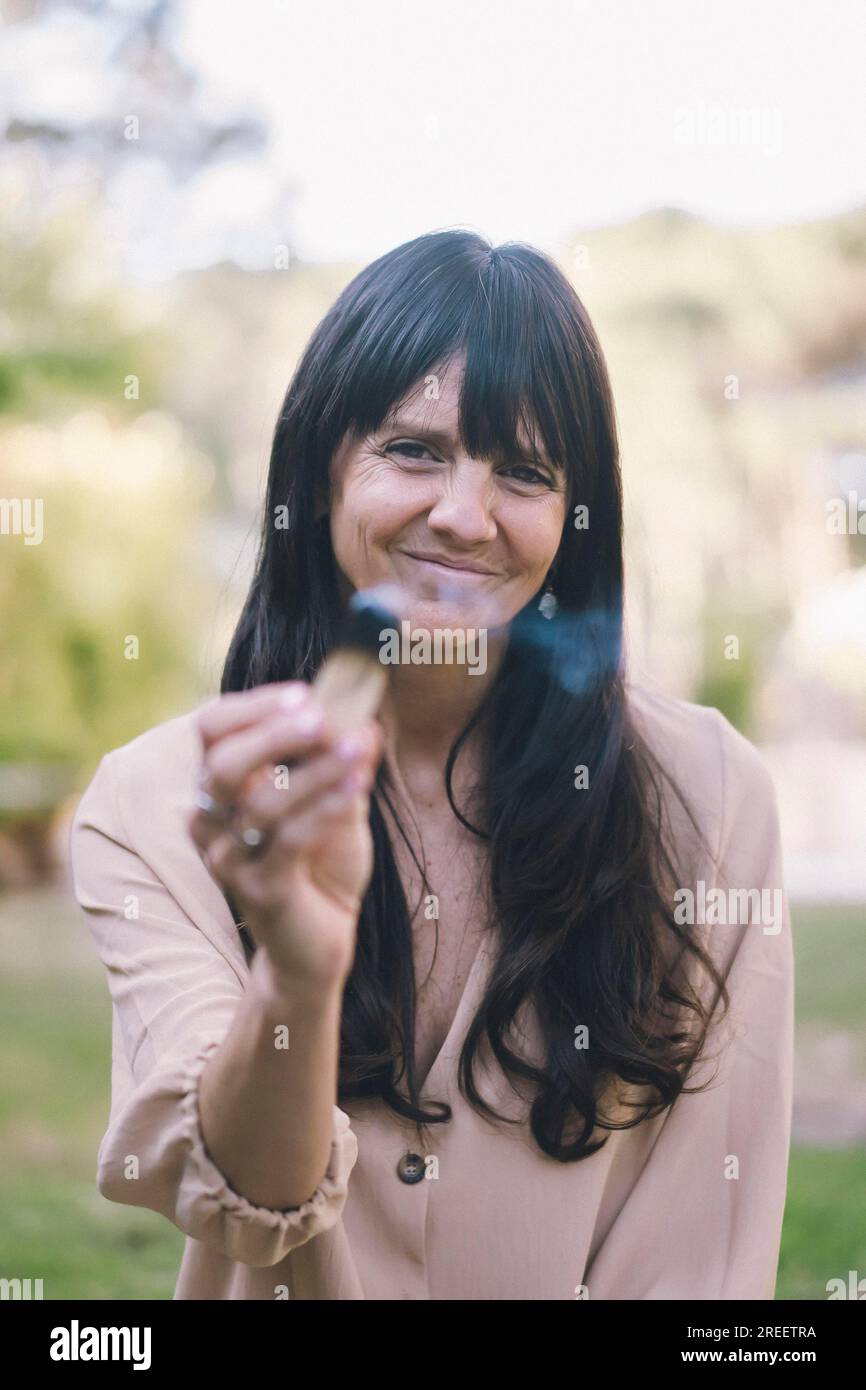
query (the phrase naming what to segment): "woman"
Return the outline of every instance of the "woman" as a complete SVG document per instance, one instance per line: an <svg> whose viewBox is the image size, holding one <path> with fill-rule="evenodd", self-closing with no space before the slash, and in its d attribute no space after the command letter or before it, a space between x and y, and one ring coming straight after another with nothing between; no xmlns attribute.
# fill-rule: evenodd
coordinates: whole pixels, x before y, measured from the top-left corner
<svg viewBox="0 0 866 1390"><path fill-rule="evenodd" d="M622 662L621 492L614 411L602 351L582 304L553 262L525 244L491 247L473 233L446 230L401 245L356 276L315 331L290 385L275 432L259 561L215 702L155 728L105 757L76 814L72 847L76 890L108 972L114 1007L113 1107L98 1159L101 1194L161 1212L188 1235L176 1299L772 1299L774 1291L790 1135L793 965L773 785L755 749L716 712L627 683ZM485 663L395 664L377 717L342 739L312 687L351 593L385 582L400 585L412 631L483 630Z"/></svg>

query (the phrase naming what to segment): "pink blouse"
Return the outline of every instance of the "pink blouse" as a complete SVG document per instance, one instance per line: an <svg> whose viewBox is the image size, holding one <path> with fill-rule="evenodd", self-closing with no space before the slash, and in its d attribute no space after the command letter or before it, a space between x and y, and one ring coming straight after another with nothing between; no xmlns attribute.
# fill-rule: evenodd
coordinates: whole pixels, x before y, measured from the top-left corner
<svg viewBox="0 0 866 1390"><path fill-rule="evenodd" d="M709 1053L689 1075L689 1086L716 1076L708 1091L680 1096L673 1108L633 1129L612 1131L600 1151L577 1163L559 1163L538 1150L526 1125L491 1125L465 1102L456 1084L456 1061L491 967L491 946L483 938L447 1037L422 1088L424 1098L448 1101L454 1120L431 1129L433 1150L424 1180L409 1184L397 1173L400 1158L418 1147L417 1132L379 1101L334 1106L329 1166L316 1192L299 1209L279 1210L255 1205L231 1188L205 1149L198 1119L197 1088L203 1065L227 1033L249 971L229 907L186 830L201 753L192 712L169 720L104 756L79 805L70 834L75 891L106 972L113 1004L111 1109L98 1157L97 1188L107 1199L160 1212L187 1235L175 1299L380 1299L384 1300L773 1299L784 1204L791 1124L794 972L774 788L760 755L718 712L629 685L628 698L653 748L689 795L712 853L694 864L694 931L727 979L732 1010L711 1034ZM481 1090L501 1114L526 1113L493 1060L482 1049ZM541 1040L530 1011L523 1015L526 1050L540 1059ZM677 804L669 810L676 834L688 833ZM751 890L752 910L726 912Z"/></svg>

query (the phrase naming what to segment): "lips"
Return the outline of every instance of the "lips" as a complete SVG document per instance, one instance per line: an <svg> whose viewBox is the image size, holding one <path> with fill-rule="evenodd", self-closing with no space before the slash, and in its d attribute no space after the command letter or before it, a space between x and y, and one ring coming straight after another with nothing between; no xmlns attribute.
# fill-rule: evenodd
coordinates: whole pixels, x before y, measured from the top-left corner
<svg viewBox="0 0 866 1390"><path fill-rule="evenodd" d="M416 552L402 551L407 557L416 561L451 573L476 575L480 577L488 576L494 572L483 567L469 563L462 563L457 560Z"/></svg>

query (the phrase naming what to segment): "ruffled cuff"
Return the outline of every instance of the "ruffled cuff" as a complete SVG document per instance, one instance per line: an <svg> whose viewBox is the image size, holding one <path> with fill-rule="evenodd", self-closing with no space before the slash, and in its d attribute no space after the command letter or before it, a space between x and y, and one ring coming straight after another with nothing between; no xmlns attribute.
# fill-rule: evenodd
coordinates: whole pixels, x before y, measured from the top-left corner
<svg viewBox="0 0 866 1390"><path fill-rule="evenodd" d="M334 1130L326 1173L316 1191L300 1207L280 1210L257 1205L235 1191L209 1156L205 1148L198 1109L198 1085L204 1067L223 1037L211 1038L198 1047L185 1071L180 1105L181 1139L185 1150L177 1196L176 1224L194 1237L219 1248L230 1258L257 1267L274 1265L295 1248L336 1225L348 1195L348 1178L357 1158L358 1145L347 1114L334 1105Z"/></svg>

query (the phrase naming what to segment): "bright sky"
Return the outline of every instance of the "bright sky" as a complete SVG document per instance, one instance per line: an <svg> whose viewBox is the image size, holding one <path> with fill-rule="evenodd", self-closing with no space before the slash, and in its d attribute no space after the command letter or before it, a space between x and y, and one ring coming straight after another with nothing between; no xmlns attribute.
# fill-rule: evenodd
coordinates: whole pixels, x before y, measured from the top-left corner
<svg viewBox="0 0 866 1390"><path fill-rule="evenodd" d="M298 184L293 232L304 257L366 259L422 231L454 223L470 225L500 241L514 236L552 247L573 228L614 221L662 204L678 205L726 222L767 222L832 213L866 199L866 4L861 0L716 0L442 0L430 5L411 0L188 0L181 40L193 61L265 113L272 130L271 171ZM737 125L737 111L752 113L747 127Z"/></svg>
<svg viewBox="0 0 866 1390"><path fill-rule="evenodd" d="M274 246L285 242L305 259L364 261L421 232L448 225L469 225L498 241L519 237L556 252L570 233L671 204L725 223L765 223L832 214L866 201L866 0L488 0L177 0L174 43L190 68L205 77L198 91L220 117L259 115L270 133L266 154L208 165L189 182L173 183L153 143L184 149L184 128L175 111L154 127L146 109L140 144L123 157L100 197L110 239L133 274L157 276L231 256L250 269L274 266ZM132 97L123 68L111 60L116 33L97 6L63 7L9 27L0 74L0 123L11 114L72 123L82 131L69 163L40 177L48 191L87 185L87 122L121 130ZM137 9L142 0L114 0L115 6Z"/></svg>

